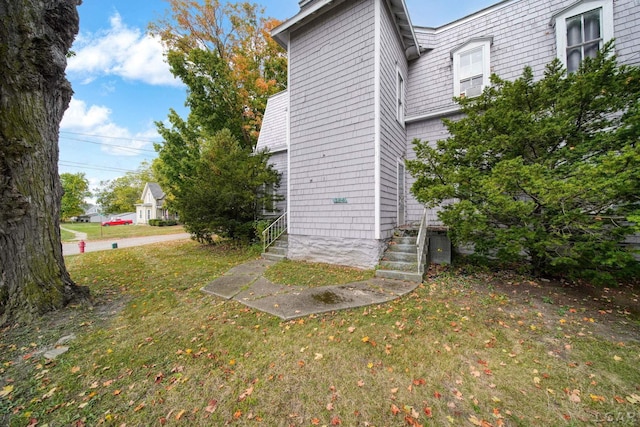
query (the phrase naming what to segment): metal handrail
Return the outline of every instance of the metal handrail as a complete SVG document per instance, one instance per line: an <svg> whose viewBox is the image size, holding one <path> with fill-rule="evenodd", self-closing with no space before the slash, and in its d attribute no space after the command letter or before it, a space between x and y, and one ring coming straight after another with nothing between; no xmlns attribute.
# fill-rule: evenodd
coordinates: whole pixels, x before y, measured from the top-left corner
<svg viewBox="0 0 640 427"><path fill-rule="evenodd" d="M427 210L425 207L423 214L418 234L416 243L417 249L417 257L418 269L420 274L424 274L426 261L425 256L428 250L427 227L428 223L427 216Z"/></svg>
<svg viewBox="0 0 640 427"><path fill-rule="evenodd" d="M263 248L263 252L266 252L267 248L277 240L281 235L287 231L287 212L282 215L271 224L262 232Z"/></svg>

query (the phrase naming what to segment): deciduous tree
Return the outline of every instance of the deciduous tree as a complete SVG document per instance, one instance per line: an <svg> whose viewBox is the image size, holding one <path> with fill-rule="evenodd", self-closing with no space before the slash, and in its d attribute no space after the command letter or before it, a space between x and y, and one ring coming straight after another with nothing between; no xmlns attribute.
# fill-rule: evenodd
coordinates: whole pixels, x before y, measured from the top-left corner
<svg viewBox="0 0 640 427"><path fill-rule="evenodd" d="M160 37L168 49L167 59L174 75L182 80L188 87L187 103L191 112L187 121L189 126L197 130L203 129L211 134L227 127L245 148L255 145L261 124L268 97L286 88L287 76L287 64L286 53L269 35L270 30L279 24L277 20L265 18L261 7L246 2L221 4L219 0L167 0L170 6L170 12L167 17L151 25L151 31ZM173 112L168 116L173 129L180 132L183 120ZM164 124L157 124L162 129Z"/></svg>
<svg viewBox="0 0 640 427"><path fill-rule="evenodd" d="M634 230L626 220L638 211L640 202L640 72L637 67L619 65L610 44L596 58L585 60L577 72L567 74L558 60L547 66L543 80L535 81L530 67L516 81L506 81L493 75L492 84L478 99L458 99L465 118L445 121L451 136L433 146L425 141L414 141L417 160L408 162L409 170L417 179L411 190L418 200L430 206L453 200L443 208L440 217L449 228L454 244L472 244L476 255L484 258L493 257L510 262L528 262L536 273L570 272L583 273L588 271L604 274L636 265L630 251L619 244Z"/></svg>
<svg viewBox="0 0 640 427"><path fill-rule="evenodd" d="M90 197L91 193L89 190L89 183L84 173L78 173L74 174L68 173L62 173L60 177L63 193L61 204L60 216L62 220L67 220L72 217L80 215L84 212L85 198Z"/></svg>
<svg viewBox="0 0 640 427"><path fill-rule="evenodd" d="M263 12L257 5L246 3L224 4L216 0L168 0L171 10L169 16L151 26L152 31L160 36L168 49L167 59L173 73L184 82L188 90L186 103L191 111L185 120L172 109L169 114L169 125L156 123L165 142L155 145L160 157L154 166L167 197L169 207L178 212L185 226L199 241L210 242L213 234L242 239L252 238L262 202L274 197L262 190L278 182L277 172L267 166L267 153L253 153L268 97L286 88L287 74L286 53L270 38L269 31L279 23L263 17Z"/></svg>
<svg viewBox="0 0 640 427"><path fill-rule="evenodd" d="M35 314L62 307L74 299L88 297L87 289L74 285L64 265L59 227L62 190L57 168L59 124L71 98L72 89L65 77L66 57L78 29L77 0L0 0L0 14L2 21L0 28L0 152L0 313L0 325L12 319L28 319Z"/></svg>
<svg viewBox="0 0 640 427"><path fill-rule="evenodd" d="M135 204L139 202L146 182L157 182L149 162L142 162L135 172L128 172L123 176L113 180L101 181L100 188L96 190L96 200L103 213L108 214L115 214L129 212L136 212Z"/></svg>

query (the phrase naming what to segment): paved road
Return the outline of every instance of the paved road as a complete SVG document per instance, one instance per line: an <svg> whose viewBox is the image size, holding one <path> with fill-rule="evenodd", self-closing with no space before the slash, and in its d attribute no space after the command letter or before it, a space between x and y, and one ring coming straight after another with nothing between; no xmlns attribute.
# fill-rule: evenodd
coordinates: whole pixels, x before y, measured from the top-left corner
<svg viewBox="0 0 640 427"><path fill-rule="evenodd" d="M85 252L89 252L107 250L113 250L112 246L115 242L118 248L132 247L162 242L185 239L190 239L190 233L180 233L176 234L127 238L117 238L109 240L86 241ZM75 243L63 243L63 255L75 255L80 253L78 243L74 242Z"/></svg>

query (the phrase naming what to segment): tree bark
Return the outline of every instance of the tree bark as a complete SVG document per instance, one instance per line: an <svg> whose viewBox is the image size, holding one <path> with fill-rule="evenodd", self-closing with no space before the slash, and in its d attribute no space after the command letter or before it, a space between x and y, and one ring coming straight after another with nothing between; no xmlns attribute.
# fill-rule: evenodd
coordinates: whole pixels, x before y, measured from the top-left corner
<svg viewBox="0 0 640 427"><path fill-rule="evenodd" d="M79 21L76 7L82 0L0 0L0 15L3 21L0 27L0 271L0 325L14 320L25 321L45 312L63 307L75 299L88 300L89 293L87 288L77 286L71 279L64 264L59 226L60 206L62 189L57 169L59 124L72 96L71 86L65 76L66 56L78 31Z"/></svg>

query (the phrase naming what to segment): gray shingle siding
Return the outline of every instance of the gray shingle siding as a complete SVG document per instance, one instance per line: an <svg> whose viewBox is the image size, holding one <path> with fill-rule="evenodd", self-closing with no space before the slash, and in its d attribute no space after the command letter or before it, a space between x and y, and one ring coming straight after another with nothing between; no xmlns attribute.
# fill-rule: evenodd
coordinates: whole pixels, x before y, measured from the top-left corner
<svg viewBox="0 0 640 427"><path fill-rule="evenodd" d="M398 0L379 0L317 1L306 4L300 13L273 31L275 39L289 50L289 91L270 98L258 147L266 146L276 151L271 163L282 173L289 167L289 176L283 176L281 191L289 193L289 257L296 259L322 260L360 266L372 266L397 223L397 159L415 158L412 142L415 138L434 143L449 136L441 117L456 118L457 105L453 101L454 90L452 50L480 37L490 41L490 71L510 80L517 78L527 64L531 66L536 79L541 78L547 63L557 56L556 32L551 19L569 6L580 4L577 0L505 0L469 16L438 28L414 28L423 52L420 58L408 60L396 24L409 22L402 12L404 5ZM613 5L615 48L622 63L640 64L640 39L637 28L640 12L639 0L614 0ZM406 223L419 222L424 208L409 193L413 180L408 173L406 179L407 206ZM396 120L396 78L398 69L405 81L405 127ZM430 209L427 215L432 224L437 223L437 209ZM399 10L395 17L389 9L390 3ZM406 38L408 33L404 27L401 31Z"/></svg>
<svg viewBox="0 0 640 427"><path fill-rule="evenodd" d="M269 162L281 175L280 184L276 191L279 196L283 198L283 200L279 201L276 206L278 214L283 214L287 209L287 202L286 202L288 183L288 172L287 168L288 164L288 155L286 150L276 152L271 155Z"/></svg>
<svg viewBox="0 0 640 427"><path fill-rule="evenodd" d="M387 238L391 237L394 227L398 225L398 197L397 190L398 186L397 171L398 159L404 159L406 151L406 132L403 124L399 123L396 117L396 93L397 75L399 70L405 83L405 100L407 95L408 66L404 51L391 14L384 1L381 17L380 86L380 102L381 106L380 125L380 144L381 148L380 171L380 200L381 238ZM409 192L405 187L405 198Z"/></svg>
<svg viewBox="0 0 640 427"><path fill-rule="evenodd" d="M262 125L256 147L257 150L267 149L272 152L279 151L287 148L287 116L289 100L289 96L287 91L283 91L272 96L268 99Z"/></svg>
<svg viewBox="0 0 640 427"><path fill-rule="evenodd" d="M478 15L474 15L436 29L421 28L416 30L419 40L433 49L410 63L407 102L407 118L454 108L453 95L453 75L451 51L472 38L487 36L494 37L491 49L491 72L511 81L520 76L525 66L531 66L536 80L543 76L545 66L557 56L555 27L550 24L553 16L567 7L577 4L576 0L513 0L502 2ZM640 5L636 5L634 0L614 0L614 36L616 40L616 50L622 62L640 64L640 39L637 28L640 17ZM414 137L434 143L449 136L439 117L407 124L407 156L415 159L412 146ZM409 219L414 221L420 218L423 207L411 197L408 208ZM408 186L414 181L408 176ZM432 210L430 217L436 217Z"/></svg>
<svg viewBox="0 0 640 427"><path fill-rule="evenodd" d="M373 1L361 0L343 3L311 22L292 32L289 51L291 112L290 117L290 234L361 239L374 238L374 85L374 34L373 30L374 12ZM332 199L346 199L347 203L334 204Z"/></svg>

